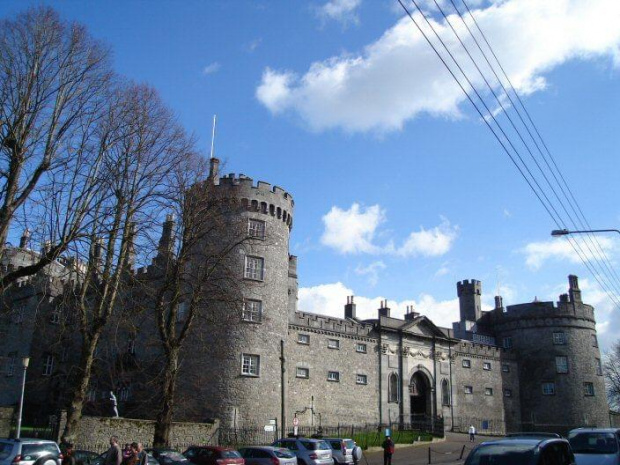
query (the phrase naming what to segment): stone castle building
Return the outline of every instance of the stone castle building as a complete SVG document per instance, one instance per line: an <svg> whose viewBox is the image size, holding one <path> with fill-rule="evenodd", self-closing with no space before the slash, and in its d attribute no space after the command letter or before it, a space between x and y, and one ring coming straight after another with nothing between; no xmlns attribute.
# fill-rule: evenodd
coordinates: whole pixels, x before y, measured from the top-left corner
<svg viewBox="0 0 620 465"><path fill-rule="evenodd" d="M450 328L437 327L429 318L409 308L403 320L392 316L386 300L373 319L359 319L353 295L347 299L340 319L297 310L297 257L289 255L289 237L293 224L293 197L281 188L240 175L218 176L218 162L213 158L209 180L216 194L247 226L248 234L257 240L239 252L237 262L243 304L238 313L216 331L199 327L208 344L186 346L181 371L179 419L202 420L213 417L230 426L267 425L273 418L289 427L294 416L302 426L349 424L410 424L422 419L441 421L446 429L463 428L474 422L481 431L562 430L584 425L608 426L609 418L593 307L582 302L577 276L569 276L569 292L560 296L558 302L534 302L504 307L502 298L497 295L493 311L481 311L481 281L465 280L457 283L461 319ZM63 390L71 373L72 349L62 342L60 319L54 300L71 280L62 271L70 264L60 261L40 275L25 279L12 291L10 309L0 325L0 354L4 361L0 384L0 405L16 404L23 356L31 356L26 394L27 412L53 412L62 408L66 398ZM117 393L121 415L153 417L154 411L140 401L146 389L128 372L114 377L123 381L112 386L103 379L92 379L88 409L107 404L110 389ZM11 249L1 261L4 271L27 263L33 256L26 234L19 246ZM125 357L147 358L156 352L139 332L129 336ZM135 326L146 334L153 329L146 323ZM170 223L164 229L163 241L171 232ZM147 268L135 273L150 273Z"/></svg>

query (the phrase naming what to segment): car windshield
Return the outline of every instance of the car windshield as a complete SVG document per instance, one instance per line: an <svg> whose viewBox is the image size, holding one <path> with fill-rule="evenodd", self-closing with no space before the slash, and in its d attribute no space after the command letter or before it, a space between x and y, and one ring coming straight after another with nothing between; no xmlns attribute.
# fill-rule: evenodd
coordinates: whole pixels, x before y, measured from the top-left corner
<svg viewBox="0 0 620 465"><path fill-rule="evenodd" d="M301 441L301 444L308 450L331 450L328 444L324 441Z"/></svg>
<svg viewBox="0 0 620 465"><path fill-rule="evenodd" d="M241 454L237 451L233 450L225 450L221 451L221 457L224 458L241 458Z"/></svg>
<svg viewBox="0 0 620 465"><path fill-rule="evenodd" d="M349 439L350 440L345 440L346 448L349 449L353 449L355 446L355 442L353 440Z"/></svg>
<svg viewBox="0 0 620 465"><path fill-rule="evenodd" d="M277 458L281 458L290 459L295 457L295 455L286 449L276 449L272 452L274 452L274 454Z"/></svg>
<svg viewBox="0 0 620 465"><path fill-rule="evenodd" d="M8 458L11 454L13 448L13 444L11 443L4 442L0 442L0 460L4 460Z"/></svg>
<svg viewBox="0 0 620 465"><path fill-rule="evenodd" d="M176 451L170 450L166 450L162 451L159 451L159 455L168 459L176 461L185 461L187 460L185 456L184 456L180 453Z"/></svg>
<svg viewBox="0 0 620 465"><path fill-rule="evenodd" d="M26 456L31 455L54 454L58 455L58 449L55 443L42 443L38 444L22 444L22 455Z"/></svg>
<svg viewBox="0 0 620 465"><path fill-rule="evenodd" d="M470 453L465 465L525 465L532 463L535 451L532 445L514 444L490 444L479 447Z"/></svg>
<svg viewBox="0 0 620 465"><path fill-rule="evenodd" d="M571 434L568 438L574 453L579 454L615 454L618 450L617 440L612 432L578 432Z"/></svg>

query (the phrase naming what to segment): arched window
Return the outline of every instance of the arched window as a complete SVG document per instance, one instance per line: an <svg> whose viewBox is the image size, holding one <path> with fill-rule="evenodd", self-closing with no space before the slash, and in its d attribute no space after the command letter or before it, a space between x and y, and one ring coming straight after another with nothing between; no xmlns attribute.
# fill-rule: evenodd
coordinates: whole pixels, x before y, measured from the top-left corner
<svg viewBox="0 0 620 465"><path fill-rule="evenodd" d="M388 386L388 402L393 403L399 403L399 379L397 373L393 373L389 375Z"/></svg>
<svg viewBox="0 0 620 465"><path fill-rule="evenodd" d="M442 405L446 406L450 405L450 393L448 381L444 379L441 384L442 401Z"/></svg>

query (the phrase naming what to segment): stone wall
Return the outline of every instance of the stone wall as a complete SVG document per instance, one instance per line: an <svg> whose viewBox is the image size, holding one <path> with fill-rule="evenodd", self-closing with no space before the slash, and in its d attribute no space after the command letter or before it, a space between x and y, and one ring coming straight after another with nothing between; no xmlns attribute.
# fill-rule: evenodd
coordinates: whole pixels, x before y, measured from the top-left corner
<svg viewBox="0 0 620 465"><path fill-rule="evenodd" d="M147 447L152 446L155 422L150 420L146 420L106 417L82 416L80 430L75 443L75 448L99 452L103 452L109 448L109 437L118 436L120 445L133 442L141 442ZM216 445L218 441L219 420L212 423L194 423L176 422L172 426L170 447L183 451L190 445ZM62 412L58 431L63 432L66 422L66 412Z"/></svg>
<svg viewBox="0 0 620 465"><path fill-rule="evenodd" d="M13 407L0 407L0 438L8 438L11 432L12 423L14 411Z"/></svg>

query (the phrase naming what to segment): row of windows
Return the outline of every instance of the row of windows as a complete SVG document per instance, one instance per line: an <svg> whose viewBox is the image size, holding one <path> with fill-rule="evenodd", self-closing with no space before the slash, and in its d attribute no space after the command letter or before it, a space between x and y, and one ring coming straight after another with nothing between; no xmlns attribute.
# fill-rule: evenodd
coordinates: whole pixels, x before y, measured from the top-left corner
<svg viewBox="0 0 620 465"><path fill-rule="evenodd" d="M469 359L463 359L462 362L462 367L465 368L471 368L471 360ZM492 363L490 362L483 362L483 369L487 371L491 371L492 369ZM501 368L502 366L502 372L510 372L510 365L507 363L502 363Z"/></svg>
<svg viewBox="0 0 620 465"><path fill-rule="evenodd" d="M301 378L308 379L310 375L309 368L301 367L297 367L296 372L296 377ZM340 382L340 372L336 371L328 371L327 378L328 381L336 382ZM368 384L368 380L367 375L363 374L356 374L356 384L364 385Z"/></svg>
<svg viewBox="0 0 620 465"><path fill-rule="evenodd" d="M556 373L561 374L565 374L569 372L568 356L556 356L555 359ZM601 359L599 358L595 358L595 363L596 373L599 377L603 375Z"/></svg>
<svg viewBox="0 0 620 465"><path fill-rule="evenodd" d="M310 334L299 333L298 336L297 341L299 344L308 345L310 344ZM327 347L331 349L340 350L340 340L336 339L327 339ZM363 343L356 343L356 352L361 353L367 353L367 344Z"/></svg>
<svg viewBox="0 0 620 465"><path fill-rule="evenodd" d="M555 395L556 391L554 382L548 382L546 383L542 383L542 395ZM583 382L583 391L585 396L595 396L594 386L593 382Z"/></svg>
<svg viewBox="0 0 620 465"><path fill-rule="evenodd" d="M473 386L469 385L465 385L464 388L464 393L467 394L473 394L474 390L473 391ZM484 387L485 391L484 391L486 396L493 396L494 393L493 388L489 387ZM509 397L513 394L512 393L508 388L507 390L505 390L505 394L508 398ZM510 394L506 395L506 391L510 392Z"/></svg>
<svg viewBox="0 0 620 465"><path fill-rule="evenodd" d="M388 403L399 403L400 399L399 378L398 373L391 373L388 377ZM446 406L450 405L451 394L450 391L448 379L443 379L441 383L441 391L442 405ZM420 395L419 388L413 380L409 387L409 395L416 396Z"/></svg>
<svg viewBox="0 0 620 465"><path fill-rule="evenodd" d="M10 352L5 359L4 372L5 376L14 376L16 372L17 362L17 352ZM56 361L56 357L52 354L45 354L42 373L43 376L51 376L53 373ZM60 355L60 362L66 362L69 358L69 350L66 348L62 348Z"/></svg>
<svg viewBox="0 0 620 465"><path fill-rule="evenodd" d="M552 334L552 340L554 345L565 345L568 343L568 339L566 333L562 331L554 331ZM513 347L512 337L508 336L503 338L502 344L504 349L509 349ZM598 347L598 342L596 334L591 334L591 342L593 347Z"/></svg>

